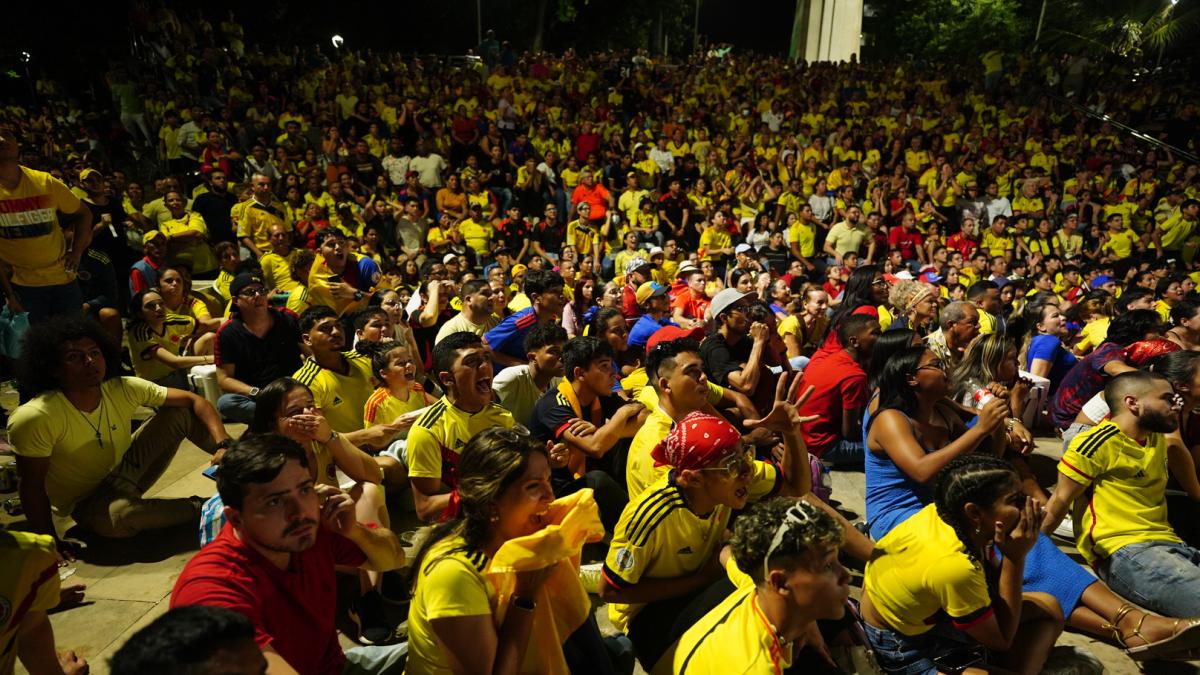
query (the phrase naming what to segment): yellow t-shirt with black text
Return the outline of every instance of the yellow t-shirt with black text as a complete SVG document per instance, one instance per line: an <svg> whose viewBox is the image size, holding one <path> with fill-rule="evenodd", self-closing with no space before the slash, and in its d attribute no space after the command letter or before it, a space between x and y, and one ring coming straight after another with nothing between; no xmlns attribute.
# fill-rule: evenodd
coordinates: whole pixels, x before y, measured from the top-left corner
<svg viewBox="0 0 1200 675"><path fill-rule="evenodd" d="M70 191L66 185L48 173L22 167L20 181L15 189L0 188L0 260L13 267L12 282L17 285L38 287L66 284L74 280L74 275L67 273L64 263L66 248L65 237L57 213L76 214L83 206L81 200Z"/></svg>

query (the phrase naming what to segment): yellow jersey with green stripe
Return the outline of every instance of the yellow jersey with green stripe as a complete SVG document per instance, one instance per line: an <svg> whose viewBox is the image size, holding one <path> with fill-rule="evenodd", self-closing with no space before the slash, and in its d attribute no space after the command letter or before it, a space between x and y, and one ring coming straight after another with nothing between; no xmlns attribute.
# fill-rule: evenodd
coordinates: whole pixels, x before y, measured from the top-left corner
<svg viewBox="0 0 1200 675"><path fill-rule="evenodd" d="M135 323L128 332L128 349L134 371L137 377L156 382L170 375L176 370L155 358L155 352L159 349L164 349L175 355L180 355L186 342L195 331L196 321L190 317L167 313L162 333L158 333L149 325L143 322Z"/></svg>
<svg viewBox="0 0 1200 675"><path fill-rule="evenodd" d="M605 581L613 587L620 589L636 585L643 579L670 579L691 575L706 565L723 538L731 513L729 506L719 505L707 516L701 517L690 509L681 488L676 485L672 471L654 482L638 497L625 506L614 532L602 571ZM773 465L756 462L755 474L749 487L749 501L753 502L775 492L778 487L780 475ZM644 604L609 603L609 618L618 630L625 631Z"/></svg>
<svg viewBox="0 0 1200 675"><path fill-rule="evenodd" d="M497 600L491 584L483 577L490 560L482 551L469 549L462 535L451 535L431 546L425 554L415 581L413 595L408 616L408 634L409 648L405 672L409 675L451 675L451 664L444 647L438 639L432 627L432 620L465 616L489 616L493 614Z"/></svg>
<svg viewBox="0 0 1200 675"><path fill-rule="evenodd" d="M289 293L285 307L295 313L299 316L305 312L312 304L307 287L303 286L299 286Z"/></svg>
<svg viewBox="0 0 1200 675"><path fill-rule="evenodd" d="M462 449L471 438L486 429L494 427L512 428L515 424L512 414L498 404L490 403L478 412L470 413L454 405L447 397L443 396L428 409L409 431L407 448L408 456L408 473L410 477L427 478L439 478L447 487L455 487L454 472Z"/></svg>
<svg viewBox="0 0 1200 675"><path fill-rule="evenodd" d="M316 406L321 409L331 428L341 434L362 429L362 411L373 390L370 358L353 351L341 353L347 365L347 371L344 375L322 367L310 358L305 361L293 377L311 389Z"/></svg>
<svg viewBox="0 0 1200 675"><path fill-rule="evenodd" d="M17 656L18 627L31 612L45 612L59 604L60 583L57 552L53 537L18 531L0 531L0 590L0 673L13 673Z"/></svg>
<svg viewBox="0 0 1200 675"><path fill-rule="evenodd" d="M1151 433L1143 445L1127 435L1110 419L1074 438L1058 464L1058 472L1086 488L1072 506L1073 525L1078 549L1088 563L1094 566L1126 545L1150 541L1181 542L1168 522L1165 492L1168 478L1166 440L1163 434Z"/></svg>

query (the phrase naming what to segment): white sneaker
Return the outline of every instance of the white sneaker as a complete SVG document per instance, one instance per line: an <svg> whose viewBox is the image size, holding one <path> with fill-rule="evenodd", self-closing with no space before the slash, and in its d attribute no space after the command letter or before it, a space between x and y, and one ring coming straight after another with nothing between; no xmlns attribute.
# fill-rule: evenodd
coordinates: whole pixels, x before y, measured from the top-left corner
<svg viewBox="0 0 1200 675"><path fill-rule="evenodd" d="M1073 528L1073 521L1071 516L1067 514L1055 529L1054 536L1069 541L1073 543L1075 540L1075 536Z"/></svg>
<svg viewBox="0 0 1200 675"><path fill-rule="evenodd" d="M593 563L580 565L579 576L580 580L586 591L590 594L598 594L602 570L602 563Z"/></svg>

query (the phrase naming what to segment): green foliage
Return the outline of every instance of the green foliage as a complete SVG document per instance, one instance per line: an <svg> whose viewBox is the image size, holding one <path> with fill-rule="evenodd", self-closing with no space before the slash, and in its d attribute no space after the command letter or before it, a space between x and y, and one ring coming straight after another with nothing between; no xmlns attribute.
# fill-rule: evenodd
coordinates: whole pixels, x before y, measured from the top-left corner
<svg viewBox="0 0 1200 675"><path fill-rule="evenodd" d="M882 46L898 56L911 55L918 58L955 59L978 54L996 48L1013 50L1032 39L1034 18L1023 11L1021 0L884 0L877 4Z"/></svg>
<svg viewBox="0 0 1200 675"><path fill-rule="evenodd" d="M1192 35L1200 21L1200 9L1193 2L1191 7L1181 9L1166 0L1050 0L1047 11L1047 26L1043 41L1047 47L1103 55L1112 55L1133 60L1148 58Z"/></svg>

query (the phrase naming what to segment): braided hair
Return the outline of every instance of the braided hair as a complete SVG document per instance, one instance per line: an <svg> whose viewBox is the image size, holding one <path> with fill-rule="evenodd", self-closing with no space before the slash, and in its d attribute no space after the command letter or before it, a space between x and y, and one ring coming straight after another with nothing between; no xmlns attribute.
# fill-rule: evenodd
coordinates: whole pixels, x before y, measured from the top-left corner
<svg viewBox="0 0 1200 675"><path fill-rule="evenodd" d="M935 477L933 488L933 497L939 517L951 527L964 545L967 555L984 569L989 588L994 588L998 580L998 572L982 560L970 536L970 526L964 514L966 504L991 505L1016 478L1015 470L1009 462L991 455L979 454L966 454L950 461Z"/></svg>

